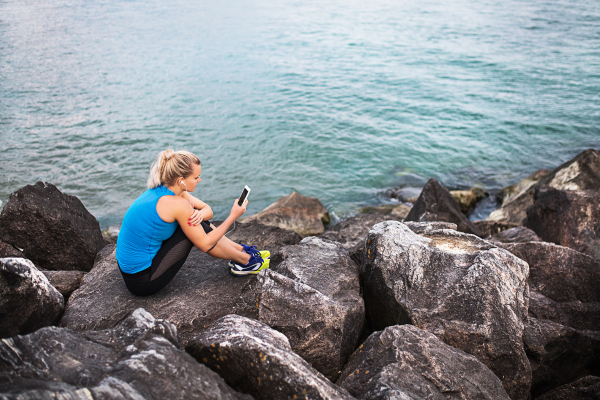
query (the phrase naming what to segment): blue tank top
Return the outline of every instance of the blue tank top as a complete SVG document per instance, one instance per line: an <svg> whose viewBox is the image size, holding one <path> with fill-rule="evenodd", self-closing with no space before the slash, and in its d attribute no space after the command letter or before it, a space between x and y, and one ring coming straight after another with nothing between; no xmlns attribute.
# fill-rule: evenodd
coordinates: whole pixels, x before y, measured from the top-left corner
<svg viewBox="0 0 600 400"><path fill-rule="evenodd" d="M164 186L159 186L143 193L129 208L124 217L117 241L116 252L116 258L122 271L126 273L133 274L148 268L161 246L162 242L172 236L178 225L177 221L170 223L163 221L157 213L156 206L159 199L166 195L176 195L172 191Z"/></svg>

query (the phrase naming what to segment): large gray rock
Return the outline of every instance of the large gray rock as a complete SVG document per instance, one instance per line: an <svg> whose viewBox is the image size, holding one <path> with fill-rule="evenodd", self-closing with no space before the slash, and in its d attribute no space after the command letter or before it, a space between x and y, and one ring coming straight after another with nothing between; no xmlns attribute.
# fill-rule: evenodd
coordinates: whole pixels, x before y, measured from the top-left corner
<svg viewBox="0 0 600 400"><path fill-rule="evenodd" d="M0 258L0 338L14 336L18 334L26 334L57 322L64 309L64 300L62 295L51 285L46 277L35 267L31 261L23 258Z"/></svg>
<svg viewBox="0 0 600 400"><path fill-rule="evenodd" d="M258 309L256 305L257 294L254 288L257 276L241 277L232 276L228 270L227 261L216 259L194 248L184 265L172 281L160 292L148 297L139 297L130 293L126 288L116 262L114 247L107 246L99 255L96 265L84 278L82 286L71 295L60 325L77 331L106 329L111 328L135 309L142 307L158 318L167 319L177 327L180 339L183 345L219 318L225 315L234 313L254 318L258 317Z"/></svg>
<svg viewBox="0 0 600 400"><path fill-rule="evenodd" d="M352 355L341 374L337 384L347 389L354 396L361 399L488 399L492 400L509 399L498 377L476 358L446 344L432 334L411 325L397 325L372 334Z"/></svg>
<svg viewBox="0 0 600 400"><path fill-rule="evenodd" d="M548 320L540 320L529 317L525 325L524 342L526 351L532 368L532 385L531 392L534 399L540 395L561 385L572 382L588 375L598 375L600 371L600 331L579 331Z"/></svg>
<svg viewBox="0 0 600 400"><path fill-rule="evenodd" d="M527 209L527 218L524 225L537 233L543 240L569 247L600 260L600 191L564 191L545 186L535 190L535 203Z"/></svg>
<svg viewBox="0 0 600 400"><path fill-rule="evenodd" d="M38 182L34 185L28 185L11 194L9 200L0 214L0 239L22 250L24 256L43 268L54 270L79 270L88 271L92 268L97 252L105 246L98 222L86 209L78 198L61 193L54 185L43 182Z"/></svg>
<svg viewBox="0 0 600 400"><path fill-rule="evenodd" d="M273 226L264 225L256 221L251 221L244 223L236 223L235 227L227 235L228 238L237 243L243 243L247 245L255 245L261 250L269 250L272 254L278 251L282 247L288 245L294 245L299 243L303 239L300 235L292 231ZM219 226L221 222L214 222L215 226Z"/></svg>
<svg viewBox="0 0 600 400"><path fill-rule="evenodd" d="M270 226L276 226L280 228L293 231L304 237L324 233L325 225L330 223L330 217L328 212L319 200L315 197L307 197L293 191L290 195L282 197L276 202L270 205L265 209L257 214L241 219L242 222L258 221L262 224Z"/></svg>
<svg viewBox="0 0 600 400"><path fill-rule="evenodd" d="M539 397L536 399L543 400L596 400L600 399L600 377L594 376L588 376L578 380L578 381L572 383L566 384Z"/></svg>
<svg viewBox="0 0 600 400"><path fill-rule="evenodd" d="M529 314L540 319L548 319L578 329L600 330L600 274L600 263L593 258L566 247L544 242L502 244L502 247L529 264L529 283L530 291Z"/></svg>
<svg viewBox="0 0 600 400"><path fill-rule="evenodd" d="M251 399L251 397L236 392L224 383L220 377L205 366L197 363L191 356L177 349L177 332L174 326L166 321L156 320L142 308L135 311L115 329L77 333L64 329L53 327L44 328L26 336L18 336L0 341L0 397L4 399L111 399L151 400L174 399Z"/></svg>
<svg viewBox="0 0 600 400"><path fill-rule="evenodd" d="M475 356L498 375L511 399L527 399L531 380L531 371L523 346L522 337L527 310L528 289L527 280L529 269L527 264L508 252L472 235L446 229L429 232L426 237L415 234L405 224L389 221L374 226L367 237L366 248L367 257L363 265L363 290L369 325L372 329L381 330L388 326L400 324L412 324L433 334L446 343Z"/></svg>
<svg viewBox="0 0 600 400"><path fill-rule="evenodd" d="M450 193L447 189L442 186L435 178L431 178L424 187L417 201L405 219L405 222L413 221L418 222L429 222L438 221L454 223L457 225L457 229L462 232L470 233L481 236L479 229L461 212L459 203Z"/></svg>
<svg viewBox="0 0 600 400"><path fill-rule="evenodd" d="M282 333L288 338L293 349L316 369L332 380L336 378L357 343L364 321L364 305L360 292L359 269L339 243L313 237L307 237L298 246L286 246L272 256L272 270L259 275L260 287L260 299L258 303L258 319Z"/></svg>
<svg viewBox="0 0 600 400"><path fill-rule="evenodd" d="M42 272L46 277L49 281L51 285L55 287L62 295L66 303L73 291L79 288L83 280L85 273L81 271L52 271L46 270Z"/></svg>
<svg viewBox="0 0 600 400"><path fill-rule="evenodd" d="M287 339L284 335L257 321L235 315L228 315L218 320L188 344L186 351L199 361L205 364L222 376L225 381L235 389L252 395L257 399L273 400L302 398L335 400L353 398L343 389L338 387L329 381L293 351Z"/></svg>

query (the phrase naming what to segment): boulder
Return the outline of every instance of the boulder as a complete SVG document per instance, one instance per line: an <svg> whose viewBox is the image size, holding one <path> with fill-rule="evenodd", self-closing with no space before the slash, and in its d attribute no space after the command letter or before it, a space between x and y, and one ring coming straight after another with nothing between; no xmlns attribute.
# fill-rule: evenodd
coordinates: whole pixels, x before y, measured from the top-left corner
<svg viewBox="0 0 600 400"><path fill-rule="evenodd" d="M438 221L456 223L458 231L474 234L480 236L481 232L460 210L460 206L457 200L451 195L449 191L440 184L435 178L431 178L427 183L417 201L404 221L427 222Z"/></svg>
<svg viewBox="0 0 600 400"><path fill-rule="evenodd" d="M391 219L399 220L402 221L408 214L412 208L412 204L408 203L403 204L387 204L375 207L376 206L368 206L360 209L359 212L363 214L379 214L391 216L390 220Z"/></svg>
<svg viewBox="0 0 600 400"><path fill-rule="evenodd" d="M114 246L107 246L99 255L94 268L84 277L82 285L71 295L60 325L76 331L108 329L113 327L135 309L142 307L158 318L167 319L177 327L182 345L201 332L220 317L233 313L254 318L258 318L258 310L256 306L256 276L238 277L231 275L226 260L216 259L194 248L184 265L172 281L161 291L151 296L139 297L130 293L126 288L116 262Z"/></svg>
<svg viewBox="0 0 600 400"><path fill-rule="evenodd" d="M579 331L548 320L540 320L529 317L525 323L524 341L526 352L532 368L532 384L531 393L533 398L539 397L540 395L561 385L572 382L588 375L598 375L600 371L600 331Z"/></svg>
<svg viewBox="0 0 600 400"><path fill-rule="evenodd" d="M468 190L458 190L450 191L450 194L459 202L461 212L466 214L473 210L476 206L477 202L484 198L486 194L482 188L474 187Z"/></svg>
<svg viewBox="0 0 600 400"><path fill-rule="evenodd" d="M236 223L235 227L230 229L230 233L226 234L228 238L237 243L243 243L249 245L255 245L261 250L268 250L273 254L279 250L282 246L298 244L302 239L300 235L292 231L273 226L264 225L256 221L242 223ZM214 222L214 226L219 226L222 221Z"/></svg>
<svg viewBox="0 0 600 400"><path fill-rule="evenodd" d="M4 242L0 239L0 258L9 257L25 258L23 252L8 243Z"/></svg>
<svg viewBox="0 0 600 400"><path fill-rule="evenodd" d="M480 230L482 238L487 238L493 235L512 228L519 226L519 225L512 223L502 222L496 221L479 220L473 222L476 227Z"/></svg>
<svg viewBox="0 0 600 400"><path fill-rule="evenodd" d="M135 311L114 329L78 333L65 329L53 327L44 328L26 336L18 336L0 341L0 397L12 399L157 399L250 399L252 397L238 393L225 384L219 376L204 365L198 363L190 356L177 348L177 330L169 322L155 319L142 309Z"/></svg>
<svg viewBox="0 0 600 400"><path fill-rule="evenodd" d="M286 246L272 256L272 270L259 275L260 289L260 298L258 302L258 319L284 334L289 340L293 350L329 379L335 380L350 354L355 348L364 323L364 303L360 294L359 269L339 243L313 237L308 237L296 246Z"/></svg>
<svg viewBox="0 0 600 400"><path fill-rule="evenodd" d="M536 242L540 242L542 241L538 235L533 231L525 227L521 226L516 227L512 228L502 231L491 236L488 240L495 244L504 243L517 243Z"/></svg>
<svg viewBox="0 0 600 400"><path fill-rule="evenodd" d="M354 396L361 399L491 399L510 399L497 376L473 356L445 344L432 334L411 325L396 325L374 333L353 353L336 383L347 390Z"/></svg>
<svg viewBox="0 0 600 400"><path fill-rule="evenodd" d="M0 258L0 338L10 337L19 334L25 334L33 332L43 327L53 324L58 321L64 309L64 300L62 295L51 285L46 277L35 267L31 261L23 258Z"/></svg>
<svg viewBox="0 0 600 400"><path fill-rule="evenodd" d="M78 198L63 194L54 185L43 182L38 182L34 185L28 185L11 194L9 200L0 214L0 239L22 250L24 256L40 267L52 270L79 270L88 271L92 268L96 254L105 246L98 222L87 210Z"/></svg>
<svg viewBox="0 0 600 400"><path fill-rule="evenodd" d="M293 351L285 336L260 322L236 315L229 315L219 319L200 335L191 340L185 350L195 358L222 376L225 381L236 390L250 394L257 399L273 400L302 398L317 399L353 399L345 390L338 387L329 381Z"/></svg>
<svg viewBox="0 0 600 400"><path fill-rule="evenodd" d="M406 225L392 221L376 224L368 234L366 244L366 257L363 267L363 294L369 325L372 329L381 330L388 326L400 324L411 324L432 333L445 343L475 356L499 377L511 399L527 399L531 380L531 371L522 343L523 321L527 315L528 283L529 265L508 252L472 235L446 229L429 231L424 237L413 233Z"/></svg>
<svg viewBox="0 0 600 400"><path fill-rule="evenodd" d="M515 186L510 186L500 191L503 198L502 206L490 214L486 220L495 221L511 222L523 226L527 217L527 210L534 202L535 189L543 185L547 185L557 190L589 190L598 191L600 187L600 150L588 149L555 169L553 171L541 170L535 172Z"/></svg>
<svg viewBox="0 0 600 400"><path fill-rule="evenodd" d="M410 230L419 235L426 235L435 231L443 229L457 230L457 225L453 223L443 222L405 222L404 225L406 225Z"/></svg>
<svg viewBox="0 0 600 400"><path fill-rule="evenodd" d="M294 231L304 237L323 233L326 225L330 223L330 218L329 214L321 202L315 197L307 197L293 191L290 195L281 198L259 213L240 220L242 222L247 222L256 221L262 224L270 226L275 226L284 229Z"/></svg>
<svg viewBox="0 0 600 400"><path fill-rule="evenodd" d="M102 232L102 236L104 241L106 245L115 244L117 243L118 235L119 235L121 226L119 225L115 225L117 226L111 226L106 229Z"/></svg>
<svg viewBox="0 0 600 400"><path fill-rule="evenodd" d="M535 193L535 203L527 211L527 219L524 225L536 232L543 240L569 247L600 260L600 191L562 191L545 186L537 189Z"/></svg>
<svg viewBox="0 0 600 400"><path fill-rule="evenodd" d="M564 385L552 391L545 394L537 399L542 400L596 400L600 398L600 377L594 376L588 376L578 380L578 381Z"/></svg>
<svg viewBox="0 0 600 400"><path fill-rule="evenodd" d="M529 286L531 291L537 293L530 295L529 311L530 315L540 319L548 319L578 329L600 330L600 325L593 325L600 321L600 316L593 311L600 309L600 263L592 258L569 248L545 242L502 244L502 247L529 264ZM584 314L580 313L585 309L585 305L591 305ZM562 305L562 312L557 308L557 304ZM555 310L549 314L548 309Z"/></svg>
<svg viewBox="0 0 600 400"><path fill-rule="evenodd" d="M414 203L416 202L422 191L422 188L418 187L402 187L404 188L395 189L390 193L390 197L395 198L403 202Z"/></svg>
<svg viewBox="0 0 600 400"><path fill-rule="evenodd" d="M62 295L66 303L73 291L79 288L82 282L85 273L80 271L52 271L46 270L42 272L46 277L52 286L54 286Z"/></svg>

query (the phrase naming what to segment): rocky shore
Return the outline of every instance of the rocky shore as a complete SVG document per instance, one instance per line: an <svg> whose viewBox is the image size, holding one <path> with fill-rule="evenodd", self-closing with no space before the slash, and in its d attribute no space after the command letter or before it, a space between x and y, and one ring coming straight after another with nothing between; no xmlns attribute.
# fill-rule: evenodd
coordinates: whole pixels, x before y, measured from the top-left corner
<svg viewBox="0 0 600 400"><path fill-rule="evenodd" d="M293 192L254 216L247 217L229 237L271 251L271 268L251 277L230 276L226 260L214 259L195 248L174 280L160 292L150 297L135 297L125 287L115 259L116 227L102 233L97 221L77 198L62 193L50 183L38 182L13 192L0 217L0 399L514 399L600 399L600 151L589 149L551 171L542 169L499 193L500 206L487 220L471 222L465 214L485 195L482 189L451 192L433 178L422 188L404 188L394 192L399 205L364 208L361 213L331 227L329 213L318 200Z"/></svg>

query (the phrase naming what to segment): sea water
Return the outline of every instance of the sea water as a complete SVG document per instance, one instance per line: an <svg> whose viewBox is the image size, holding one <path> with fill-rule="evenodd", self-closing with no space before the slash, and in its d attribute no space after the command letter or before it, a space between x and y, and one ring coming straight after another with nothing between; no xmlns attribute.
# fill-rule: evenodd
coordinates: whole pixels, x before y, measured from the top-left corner
<svg viewBox="0 0 600 400"><path fill-rule="evenodd" d="M392 202L387 191L400 186L421 186L432 176L450 188L484 187L492 192L517 181L539 168L553 168L589 147L600 148L600 2L596 0L426 0L417 2L397 0L255 1L64 0L0 0L0 200L5 204L11 192L40 180L53 183L64 192L79 197L103 227L119 223L131 202L144 190L150 164L158 152L168 147L191 150L202 159L202 182L194 194L211 205L217 218L224 218L245 184L252 188L247 214L255 213L292 191L319 198L336 218L354 215L360 207ZM475 216L483 219L488 209Z"/></svg>

